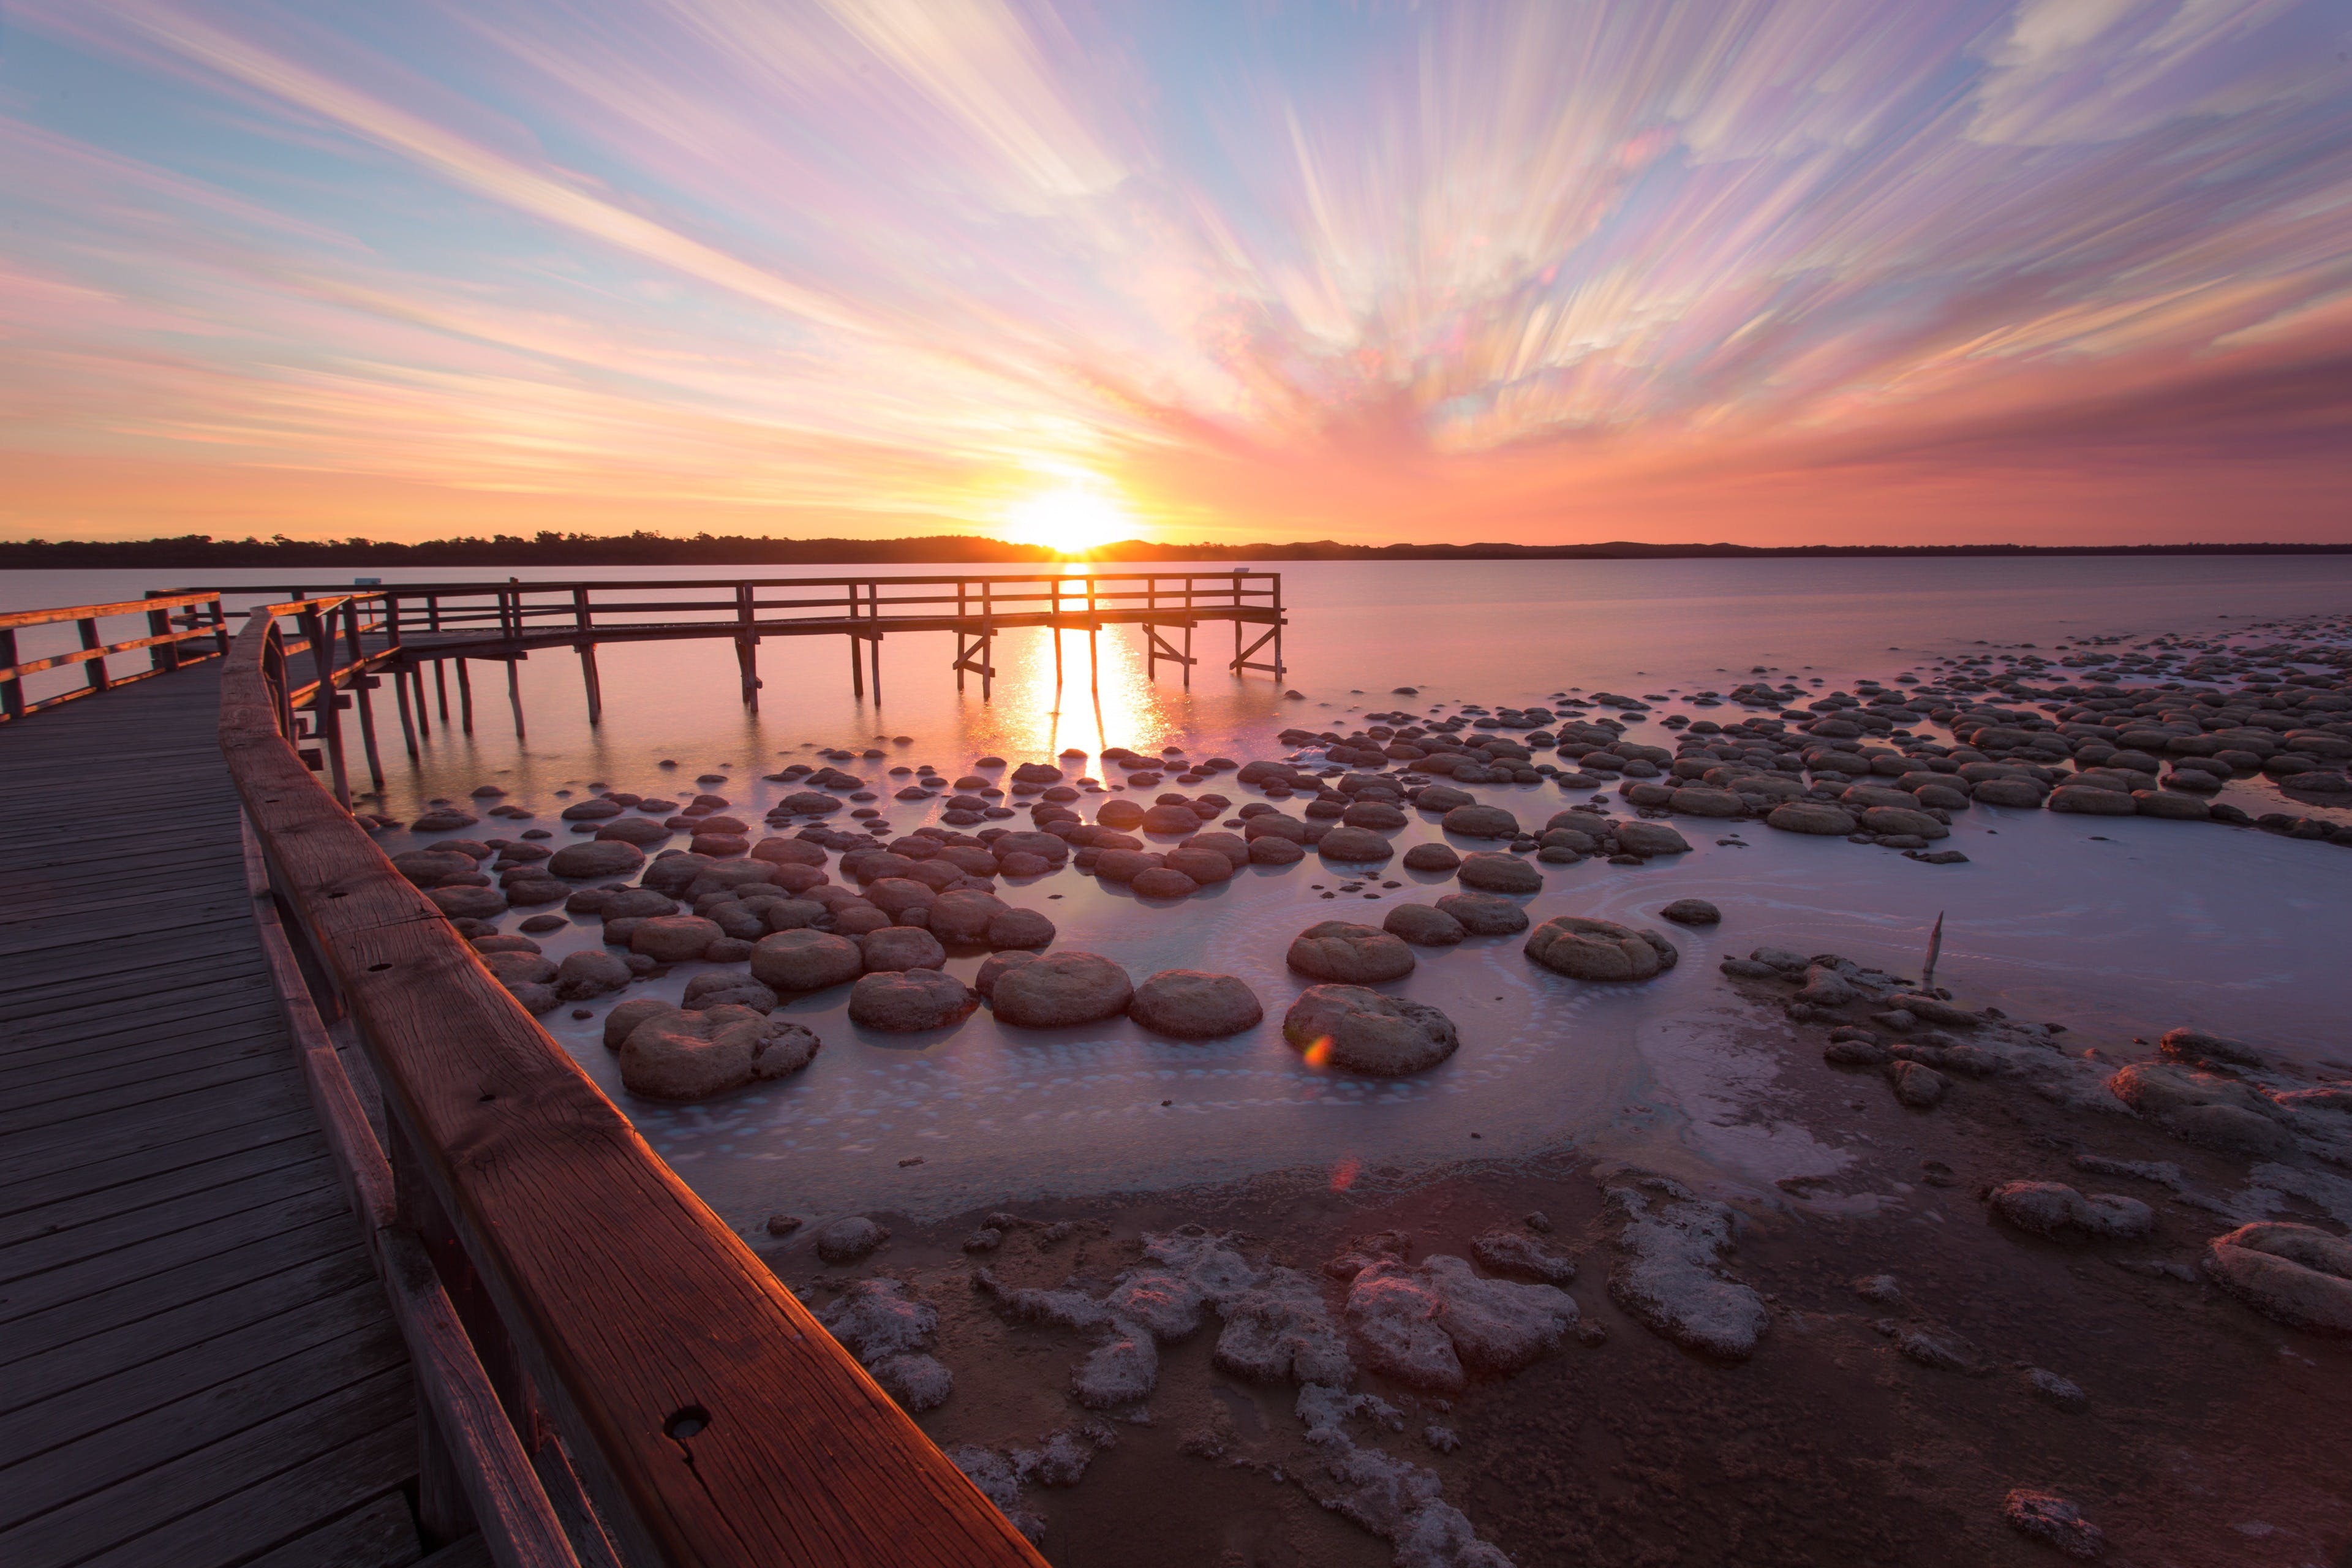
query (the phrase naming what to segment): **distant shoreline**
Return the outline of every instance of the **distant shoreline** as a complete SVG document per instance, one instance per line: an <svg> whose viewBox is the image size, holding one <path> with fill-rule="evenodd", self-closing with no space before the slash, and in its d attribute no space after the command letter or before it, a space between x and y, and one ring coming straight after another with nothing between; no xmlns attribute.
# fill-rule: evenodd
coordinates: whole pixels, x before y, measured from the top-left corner
<svg viewBox="0 0 2352 1568"><path fill-rule="evenodd" d="M1830 558L1990 558L2032 556L2252 556L2352 554L2352 542L2079 545L1963 544L1747 546L1726 543L1447 544L1353 545L1324 541L1237 544L1164 544L1129 540L1069 558L1042 548L965 534L888 540L792 539L709 535L676 539L642 532L635 535L459 538L407 544L361 539L332 541L217 540L202 536L119 542L0 541L0 569L421 567L480 569L557 566L707 566L856 564L1041 564L1072 558L1107 563L1449 560L1620 560Z"/></svg>

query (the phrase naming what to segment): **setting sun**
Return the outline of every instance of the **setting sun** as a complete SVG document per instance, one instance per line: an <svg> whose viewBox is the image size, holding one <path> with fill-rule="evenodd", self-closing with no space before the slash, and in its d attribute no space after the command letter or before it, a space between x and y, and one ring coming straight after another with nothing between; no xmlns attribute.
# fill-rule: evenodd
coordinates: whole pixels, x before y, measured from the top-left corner
<svg viewBox="0 0 2352 1568"><path fill-rule="evenodd" d="M1067 554L1078 554L1112 541L1134 535L1135 523L1118 496L1100 481L1090 477L1074 479L1012 503L1004 513L1003 536L1009 542L1039 545Z"/></svg>

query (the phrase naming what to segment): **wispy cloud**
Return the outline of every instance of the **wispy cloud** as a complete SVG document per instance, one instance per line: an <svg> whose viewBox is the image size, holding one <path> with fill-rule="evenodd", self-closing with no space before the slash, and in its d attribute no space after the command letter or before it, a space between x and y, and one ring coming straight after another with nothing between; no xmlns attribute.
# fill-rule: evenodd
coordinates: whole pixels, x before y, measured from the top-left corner
<svg viewBox="0 0 2352 1568"><path fill-rule="evenodd" d="M0 479L19 496L0 527L143 532L249 503L273 525L326 532L421 493L446 496L411 532L569 507L608 526L986 529L1040 472L1092 469L1171 536L1857 537L1904 530L1946 537L2332 536L2352 467L2352 401L2326 390L2352 342L2352 15L2325 0L1601 0L1591 5L1092 6L1027 0L521 0L375 16L249 0L17 0L23 36L0 82ZM41 73L70 73L73 92L26 91Z"/></svg>

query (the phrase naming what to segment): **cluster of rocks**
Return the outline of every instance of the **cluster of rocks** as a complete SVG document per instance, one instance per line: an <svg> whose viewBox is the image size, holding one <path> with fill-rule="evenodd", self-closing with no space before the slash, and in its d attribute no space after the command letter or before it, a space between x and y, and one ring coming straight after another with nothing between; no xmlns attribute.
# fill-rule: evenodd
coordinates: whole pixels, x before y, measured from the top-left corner
<svg viewBox="0 0 2352 1568"><path fill-rule="evenodd" d="M1315 1466L1293 1479L1318 1502L1393 1545L1399 1563L1507 1568L1507 1562L1444 1496L1439 1477L1358 1434L1404 1429L1402 1412L1376 1394L1351 1391L1361 1367L1432 1395L1459 1393L1475 1377L1507 1377L1555 1352L1580 1322L1576 1301L1555 1282L1574 1278L1573 1263L1536 1244L1483 1237L1474 1254L1506 1264L1483 1275L1463 1258L1441 1254L1410 1261L1410 1237L1395 1232L1355 1239L1322 1270L1342 1291L1336 1304L1316 1276L1244 1252L1234 1237L1191 1226L1143 1237L1140 1259L1108 1280L1075 1276L1056 1289L1014 1288L983 1267L972 1274L972 1285L1012 1321L1066 1331L1087 1342L1068 1376L1070 1396L1087 1410L1131 1413L1153 1394L1160 1379L1161 1350L1217 1325L1212 1364L1246 1383L1297 1386L1296 1408ZM950 1453L1000 1508L1035 1540L1035 1517L1022 1508L1018 1484L1031 1479L1018 1456L979 1448ZM1224 1458L1224 1443L1212 1431L1187 1436L1183 1451L1206 1459ZM1442 1451L1454 1445L1451 1432L1432 1426L1423 1439Z"/></svg>
<svg viewBox="0 0 2352 1568"><path fill-rule="evenodd" d="M2073 1111L2133 1117L2174 1138L2223 1155L2263 1161L2255 1173L2270 1190L2305 1193L2352 1224L2352 1187L2321 1168L2352 1169L2352 1078L2312 1079L2245 1041L2183 1026L2164 1033L2151 1059L2115 1064L2097 1053L2072 1054L2061 1044L2062 1026L2011 1021L1998 1009L1965 1010L1938 992L1827 953L1807 957L1767 948L1721 965L1735 979L1795 986L1784 1003L1792 1020L1828 1027L1823 1059L1840 1068L1881 1071L1898 1102L1924 1112L1942 1103L1957 1080L2025 1089ZM2210 1240L2202 1259L2203 1271L2220 1287L2273 1321L2319 1334L2352 1335L2352 1243L2310 1224L2261 1220ZM2064 1182L2021 1177L1993 1184L1984 1194L1990 1213L2014 1230L2069 1247L2147 1239L2158 1227L2150 1205L2126 1194L2085 1193ZM2081 1155L2074 1162L2082 1170L2152 1181L2184 1192L2176 1166Z"/></svg>

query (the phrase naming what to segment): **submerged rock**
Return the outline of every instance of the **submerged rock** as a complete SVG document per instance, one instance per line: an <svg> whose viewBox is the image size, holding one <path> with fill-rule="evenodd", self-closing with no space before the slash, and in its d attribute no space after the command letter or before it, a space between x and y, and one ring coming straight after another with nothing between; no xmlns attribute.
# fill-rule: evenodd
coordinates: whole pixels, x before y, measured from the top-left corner
<svg viewBox="0 0 2352 1568"><path fill-rule="evenodd" d="M1125 970L1106 957L1080 952L1068 951L1045 954L995 974L989 994L992 1009L1001 1022L1032 1027L1063 1027L1092 1023L1116 1016L1126 1009L1135 992Z"/></svg>
<svg viewBox="0 0 2352 1568"><path fill-rule="evenodd" d="M657 1100L693 1100L732 1089L753 1081L782 1077L803 1068L821 1048L817 1037L803 1026L770 1017L745 1007L720 1005L699 1011L668 1008L647 1017L630 1031L620 1047L619 1062L624 1086L632 1093Z"/></svg>
<svg viewBox="0 0 2352 1568"><path fill-rule="evenodd" d="M1286 954L1286 966L1313 979L1351 985L1362 985L1402 978L1415 967L1414 954L1402 940L1385 931L1355 923L1333 921L1317 923L1295 939Z"/></svg>
<svg viewBox="0 0 2352 1568"><path fill-rule="evenodd" d="M1448 1059L1459 1047L1459 1035L1452 1020L1435 1007L1354 985L1319 984L1307 988L1286 1013L1283 1026L1286 1038L1316 1063L1375 1076L1395 1076L1423 1070Z"/></svg>
<svg viewBox="0 0 2352 1568"><path fill-rule="evenodd" d="M1562 914L1536 928L1526 943L1526 954L1538 964L1571 978L1594 982L1639 981L1652 978L1678 963L1679 952L1659 933L1634 930L1609 921Z"/></svg>
<svg viewBox="0 0 2352 1568"><path fill-rule="evenodd" d="M1256 1026L1264 1017L1263 1005L1247 984L1236 976L1179 969L1156 973L1136 987L1127 1012L1138 1024L1154 1032L1185 1039L1218 1038L1236 1034Z"/></svg>

